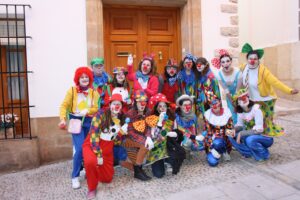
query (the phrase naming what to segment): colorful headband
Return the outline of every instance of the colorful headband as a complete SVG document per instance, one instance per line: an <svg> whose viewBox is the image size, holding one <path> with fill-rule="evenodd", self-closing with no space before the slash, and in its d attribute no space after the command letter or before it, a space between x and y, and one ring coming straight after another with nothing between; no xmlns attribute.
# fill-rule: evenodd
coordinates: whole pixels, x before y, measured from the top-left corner
<svg viewBox="0 0 300 200"><path fill-rule="evenodd" d="M114 67L113 72L113 74L116 74L120 72L123 72L124 74L128 72L127 71L124 67Z"/></svg>
<svg viewBox="0 0 300 200"><path fill-rule="evenodd" d="M151 62L154 58L155 54L153 52L149 55L148 56L146 52L144 52L143 55L143 57L142 61L147 60L151 60Z"/></svg>
<svg viewBox="0 0 300 200"><path fill-rule="evenodd" d="M242 53L248 53L246 54L256 51L258 55L259 60L260 59L262 58L264 54L264 50L263 49L259 49L253 50L252 46L248 43L247 43L243 45L242 49Z"/></svg>
<svg viewBox="0 0 300 200"><path fill-rule="evenodd" d="M244 89L240 89L232 98L234 102L235 101L240 97L248 94L248 90L246 88L242 88Z"/></svg>
<svg viewBox="0 0 300 200"><path fill-rule="evenodd" d="M187 59L192 60L195 64L197 60L197 59L198 58L190 53L187 53L184 58L183 60Z"/></svg>
<svg viewBox="0 0 300 200"><path fill-rule="evenodd" d="M171 58L172 59L169 59L166 65L166 67L178 67L177 61L175 59Z"/></svg>
<svg viewBox="0 0 300 200"><path fill-rule="evenodd" d="M216 57L211 60L212 65L216 68L219 69L220 69L221 64L220 57L226 55L230 56L229 52L228 51L224 49L220 49L219 52L219 57Z"/></svg>
<svg viewBox="0 0 300 200"><path fill-rule="evenodd" d="M147 95L146 94L143 90L136 90L134 94L134 99L137 101L147 101L148 99Z"/></svg>

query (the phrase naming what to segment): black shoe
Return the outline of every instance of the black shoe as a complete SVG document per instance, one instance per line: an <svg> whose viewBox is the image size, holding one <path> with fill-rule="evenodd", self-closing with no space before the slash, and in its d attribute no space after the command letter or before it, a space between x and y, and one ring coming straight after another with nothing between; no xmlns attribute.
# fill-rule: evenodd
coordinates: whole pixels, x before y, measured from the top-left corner
<svg viewBox="0 0 300 200"><path fill-rule="evenodd" d="M142 166L140 166L134 165L134 178L136 178L143 181L147 181L151 179L151 177L147 176L144 171L143 172Z"/></svg>

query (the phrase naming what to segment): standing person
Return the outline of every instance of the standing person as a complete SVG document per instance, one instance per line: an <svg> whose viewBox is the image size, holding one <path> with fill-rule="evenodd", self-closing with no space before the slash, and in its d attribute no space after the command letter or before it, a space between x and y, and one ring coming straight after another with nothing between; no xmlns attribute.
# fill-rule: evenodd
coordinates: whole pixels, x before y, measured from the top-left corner
<svg viewBox="0 0 300 200"><path fill-rule="evenodd" d="M86 175L88 188L87 198L92 199L96 197L96 191L98 182L108 183L112 180L114 173L114 160L122 161L126 161L127 155L126 151L120 144L123 139L123 135L127 135L127 125L124 120L125 116L121 113L122 107L122 96L119 94L113 94L109 101L109 109L103 111L101 108L93 118L91 128L89 134L84 142L83 147L83 153L84 163L86 171Z"/></svg>
<svg viewBox="0 0 300 200"><path fill-rule="evenodd" d="M175 59L169 59L164 69L164 78L165 78L162 91L162 94L166 95L167 100L173 105L175 105L176 100L178 96L179 89L177 77L178 69L178 65Z"/></svg>
<svg viewBox="0 0 300 200"><path fill-rule="evenodd" d="M236 106L237 116L237 122L235 126L235 132L231 132L234 133L228 137L231 143L240 154L246 157L253 157L256 161L260 161L269 159L270 155L268 148L273 144L273 138L268 136L264 135L264 123L263 114L260 108L260 104L255 104L253 101L249 100L248 91L242 88L233 98ZM236 136L236 140L232 139Z"/></svg>
<svg viewBox="0 0 300 200"><path fill-rule="evenodd" d="M252 101L261 105L261 109L264 115L265 122L266 126L264 132L266 135L273 136L279 136L284 134L283 128L273 123L274 110L275 104L277 97L273 87L278 89L287 94L292 94L290 95L298 94L299 91L297 89L293 89L289 87L283 83L271 73L267 67L260 63L260 60L264 54L264 50L262 49L253 50L251 46L247 42L242 49L242 53L247 53L246 57L247 59L247 64L242 65L241 68L243 75L243 84L249 91L249 96Z"/></svg>
<svg viewBox="0 0 300 200"><path fill-rule="evenodd" d="M203 140L207 156L206 157L208 164L213 167L218 165L221 154L226 161L230 160L231 143L230 143L226 134L227 133L232 133L234 128L230 110L222 107L220 99L215 95L211 91L207 96L211 108L206 111L204 115L204 134L201 134L204 136L204 140Z"/></svg>
<svg viewBox="0 0 300 200"><path fill-rule="evenodd" d="M80 67L76 69L74 78L75 88L74 86L69 89L62 104L60 108L60 121L59 126L62 130L66 128L66 120L69 119L69 130L72 134L73 152L73 161L72 182L72 186L74 190L80 188L79 176L83 160L82 155L82 145L88 133L90 127L91 121L93 114L97 112L98 106L97 102L99 97L97 91L92 89L93 77L93 73L89 67ZM72 125L71 120L77 123Z"/></svg>
<svg viewBox="0 0 300 200"><path fill-rule="evenodd" d="M191 96L195 96L195 85L196 79L194 71L196 58L191 54L187 54L181 62L179 71L178 76L179 92L178 96L180 96L184 94Z"/></svg>
<svg viewBox="0 0 300 200"><path fill-rule="evenodd" d="M98 105L99 108L103 108L102 107L104 103L104 97L107 85L108 84L112 82L112 80L111 76L107 73L105 71L104 63L104 59L102 58L93 58L90 63L92 67L94 75L94 79L93 86L98 92L99 96Z"/></svg>
<svg viewBox="0 0 300 200"><path fill-rule="evenodd" d="M154 56L152 53L149 57L145 54L144 54L142 59L139 64L136 72L134 72L133 65L133 59L132 55L129 55L127 65L128 63L128 74L127 76L128 80L133 81L133 88L134 92L138 90L143 90L147 96L149 98L154 95L158 93L159 87L159 82L158 78L156 74L156 68L155 63L153 58Z"/></svg>
<svg viewBox="0 0 300 200"><path fill-rule="evenodd" d="M212 61L213 66L219 69L221 68L218 73L217 77L220 84L224 90L224 91L226 95L226 99L227 105L230 110L232 114L232 118L235 125L237 121L237 114L236 114L232 99L232 96L236 94L236 92L240 90L242 86L242 74L239 68L232 66L232 58L226 50L222 49L218 52L220 56L218 58L214 58Z"/></svg>
<svg viewBox="0 0 300 200"><path fill-rule="evenodd" d="M196 69L195 71L197 83L196 81L196 104L197 112L202 114L204 117L204 113L209 109L209 105L208 98L207 94L211 93L215 94L220 100L220 94L218 82L210 68L209 64L206 58L201 57L197 59L196 64Z"/></svg>
<svg viewBox="0 0 300 200"><path fill-rule="evenodd" d="M146 174L142 168L142 165L149 151L154 147L154 143L151 137L151 131L150 127L146 123L146 112L147 102L148 98L144 90L136 90L134 93L134 102L133 106L125 115L130 118L130 122L128 125L128 134L123 144L127 151L129 157L131 161L134 165L134 177L143 181L151 180L151 177Z"/></svg>
<svg viewBox="0 0 300 200"><path fill-rule="evenodd" d="M113 72L113 78L112 83L107 85L104 97L104 102L103 109L107 109L109 106L109 101L110 97L114 94L120 94L122 97L123 101L122 112L125 113L128 111L132 103L131 97L132 95L132 89L128 83L127 79L126 78L127 74L127 70L123 67L114 67Z"/></svg>

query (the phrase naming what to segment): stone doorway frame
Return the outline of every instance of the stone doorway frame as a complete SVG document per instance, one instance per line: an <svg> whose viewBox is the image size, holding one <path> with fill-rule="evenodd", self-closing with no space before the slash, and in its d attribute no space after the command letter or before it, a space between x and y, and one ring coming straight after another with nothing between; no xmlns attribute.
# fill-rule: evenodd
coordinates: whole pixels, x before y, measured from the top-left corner
<svg viewBox="0 0 300 200"><path fill-rule="evenodd" d="M181 38L181 42L180 46L188 52L192 53L198 56L202 56L202 37L201 14L201 0L173 0L171 4L169 0L158 0L154 1L148 0L141 0L137 1L133 0L127 0L125 5L124 1L118 0L86 0L86 15L87 37L87 55L88 63L94 57L104 57L104 41L103 18L103 4L109 3L110 4L123 5L130 6L128 5L143 6L153 6L176 7L180 7Z"/></svg>

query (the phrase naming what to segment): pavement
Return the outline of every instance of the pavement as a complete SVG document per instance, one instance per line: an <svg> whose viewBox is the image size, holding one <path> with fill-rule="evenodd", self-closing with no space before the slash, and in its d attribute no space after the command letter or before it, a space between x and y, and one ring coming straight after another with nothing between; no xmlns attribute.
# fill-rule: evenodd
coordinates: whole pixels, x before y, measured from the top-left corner
<svg viewBox="0 0 300 200"><path fill-rule="evenodd" d="M161 179L154 178L148 182L142 182L133 178L133 173L125 169L119 167L115 169L115 174L112 183L108 184L99 184L97 191L97 199L114 200L128 199L133 200L143 199L158 200L168 200L201 199L209 200L218 199L251 199L300 200L300 136L299 132L300 126L300 103L283 100L278 100L276 108L276 123L284 127L286 132L284 136L275 138L274 145L270 148L271 156L268 161L261 162L257 162L250 158L244 158L237 152L233 151L229 162L222 161L218 167L213 168L208 166L205 160L205 153L202 152L192 155L191 158L185 161L179 175L173 175L169 173ZM68 161L42 166L38 168L30 170L0 175L0 200L7 200L47 199L69 200L86 199L87 188L86 181L82 175L81 180L81 188L77 190L71 189L71 180L70 176L72 167L72 161ZM148 174L150 174L150 168L146 167Z"/></svg>

